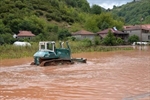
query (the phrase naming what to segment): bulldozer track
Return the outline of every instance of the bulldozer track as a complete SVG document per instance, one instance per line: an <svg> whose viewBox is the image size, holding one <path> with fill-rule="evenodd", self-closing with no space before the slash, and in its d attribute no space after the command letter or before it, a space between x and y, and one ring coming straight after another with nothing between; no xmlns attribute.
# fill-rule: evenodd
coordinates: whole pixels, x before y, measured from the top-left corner
<svg viewBox="0 0 150 100"><path fill-rule="evenodd" d="M40 66L55 66L61 64L62 65L67 64L67 65L75 63L73 62L69 59L51 59L53 60L49 60L43 61L41 62Z"/></svg>

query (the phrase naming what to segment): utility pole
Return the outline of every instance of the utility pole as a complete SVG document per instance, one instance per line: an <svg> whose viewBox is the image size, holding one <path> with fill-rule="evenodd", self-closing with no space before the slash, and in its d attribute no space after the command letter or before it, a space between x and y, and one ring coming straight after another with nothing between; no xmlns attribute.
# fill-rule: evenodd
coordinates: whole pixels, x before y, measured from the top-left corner
<svg viewBox="0 0 150 100"><path fill-rule="evenodd" d="M141 51L142 49L142 24L143 18L141 18L140 21L140 28L141 34L140 32L141 37L140 35L141 40L140 38L141 44Z"/></svg>
<svg viewBox="0 0 150 100"><path fill-rule="evenodd" d="M142 41L142 22L143 18L141 18L140 23L141 35L140 33L141 37L140 35L141 39L141 43Z"/></svg>

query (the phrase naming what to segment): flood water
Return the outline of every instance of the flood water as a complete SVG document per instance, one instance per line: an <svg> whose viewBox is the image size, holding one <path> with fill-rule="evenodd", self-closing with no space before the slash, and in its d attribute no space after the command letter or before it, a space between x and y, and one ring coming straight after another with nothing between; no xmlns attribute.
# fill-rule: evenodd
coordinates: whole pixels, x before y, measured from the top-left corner
<svg viewBox="0 0 150 100"><path fill-rule="evenodd" d="M32 58L28 58L11 60L6 60L0 61L0 100L150 100L150 47L146 47L146 49L139 49L135 47L135 50L116 51L112 52L93 52L73 54L72 57L82 57L87 58L87 64L79 64L79 63L71 65L63 65L43 67L35 66L31 66L30 63Z"/></svg>

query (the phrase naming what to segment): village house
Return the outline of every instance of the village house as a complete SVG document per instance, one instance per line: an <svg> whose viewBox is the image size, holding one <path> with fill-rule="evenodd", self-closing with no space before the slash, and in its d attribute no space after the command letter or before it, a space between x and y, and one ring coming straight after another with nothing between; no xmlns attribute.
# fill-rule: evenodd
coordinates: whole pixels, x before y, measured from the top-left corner
<svg viewBox="0 0 150 100"><path fill-rule="evenodd" d="M139 37L140 41L141 41L145 42L150 41L150 24L146 24L148 25L138 25L128 26L124 26L124 32L129 33L129 36L136 35Z"/></svg>
<svg viewBox="0 0 150 100"><path fill-rule="evenodd" d="M96 35L95 33L84 30L82 30L72 33L72 36L75 37L75 38L80 40L88 38L87 39L93 40Z"/></svg>
<svg viewBox="0 0 150 100"><path fill-rule="evenodd" d="M97 32L97 33L100 37L102 39L106 37L110 29L111 33L113 33L115 37L118 37L124 40L125 41L129 40L128 39L129 34L125 32L119 31L115 28L110 28L106 29L102 31Z"/></svg>
<svg viewBox="0 0 150 100"><path fill-rule="evenodd" d="M19 34L17 36L18 39L25 38L31 39L31 38L35 36L31 31L19 31Z"/></svg>

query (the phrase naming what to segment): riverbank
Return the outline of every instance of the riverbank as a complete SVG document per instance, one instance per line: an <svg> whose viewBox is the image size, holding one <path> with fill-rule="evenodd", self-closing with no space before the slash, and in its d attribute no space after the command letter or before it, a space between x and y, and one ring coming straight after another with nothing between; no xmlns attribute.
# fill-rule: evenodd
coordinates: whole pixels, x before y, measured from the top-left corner
<svg viewBox="0 0 150 100"><path fill-rule="evenodd" d="M38 44L36 43L37 44L32 44L32 46L28 47L29 46L24 47L11 45L6 45L0 46L0 60L7 59L25 58L26 57L33 57L34 53L37 52L38 48ZM102 52L114 51L123 50L132 50L134 49L130 46L100 46L102 45L98 46L88 46L81 42L82 43L78 42L78 43L73 42L75 43L70 43L71 52L74 53L89 52L97 52L95 51ZM55 46L58 47L60 46Z"/></svg>
<svg viewBox="0 0 150 100"><path fill-rule="evenodd" d="M116 46L109 48L111 47L104 46L103 45L103 49L100 50L102 51L92 51L95 52L100 52L102 55L102 57L104 53L105 57L107 55L109 56L111 54L119 52L117 53L125 52L123 53L128 52L126 53L131 52L131 54L137 51L141 52L148 51L150 52L150 46L141 46L143 47L139 46L118 46L114 47ZM31 55L28 57L15 58L11 59L13 58L9 59L11 58L0 59L0 66L9 66L20 65L28 63L29 65L32 61L33 63L34 58L33 60L33 55ZM87 58L89 57L85 55L83 54L87 54L87 52L81 52L77 53L72 53L72 57L82 57ZM90 57L93 57L97 55L91 55ZM80 55L84 55L85 56L80 56ZM89 48L88 48L89 50L91 49ZM114 49L111 48L116 48ZM105 47L105 51L104 49Z"/></svg>

